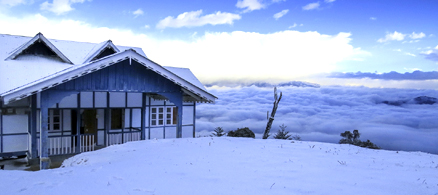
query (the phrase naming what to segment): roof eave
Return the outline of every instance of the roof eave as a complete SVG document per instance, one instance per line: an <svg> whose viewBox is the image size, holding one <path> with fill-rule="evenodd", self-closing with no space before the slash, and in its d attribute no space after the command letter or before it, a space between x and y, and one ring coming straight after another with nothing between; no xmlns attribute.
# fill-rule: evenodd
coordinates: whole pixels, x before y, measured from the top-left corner
<svg viewBox="0 0 438 195"><path fill-rule="evenodd" d="M151 61L147 58L138 53L133 48L122 52L116 53L97 60L95 61L84 64L71 67L33 82L27 84L4 93L0 95L3 99L3 102L7 103L21 99L48 89L82 76L112 65L121 61L128 59L136 61L144 66L178 85L191 96L198 96L201 102L205 102L214 103L217 98L213 95L191 83L187 81L156 63Z"/></svg>

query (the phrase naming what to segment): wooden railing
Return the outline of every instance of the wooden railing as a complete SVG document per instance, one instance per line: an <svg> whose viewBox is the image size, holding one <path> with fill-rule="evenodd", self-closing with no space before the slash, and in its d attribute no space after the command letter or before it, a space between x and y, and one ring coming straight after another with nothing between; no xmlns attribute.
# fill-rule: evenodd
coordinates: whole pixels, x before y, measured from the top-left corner
<svg viewBox="0 0 438 195"><path fill-rule="evenodd" d="M48 150L48 154L51 155L56 155L73 154L78 153L81 152L94 151L96 143L95 142L95 135L80 135L80 140L81 138L80 145L80 151L78 152L77 149L77 137L76 135L74 136L69 136L49 137L48 140L49 145ZM38 137L37 142L37 149L39 152L40 146L40 140Z"/></svg>
<svg viewBox="0 0 438 195"><path fill-rule="evenodd" d="M78 145L77 135L57 136L52 136L48 138L48 155L59 155L72 154L91 151L94 151L96 144L95 135L91 134L86 134L84 135L79 135L80 139L80 146L78 151L77 143ZM107 134L107 140L106 146L121 144L128 142L141 140L141 131L131 131L129 132L116 132ZM39 154L40 146L40 140L38 137L37 142L37 149Z"/></svg>
<svg viewBox="0 0 438 195"><path fill-rule="evenodd" d="M107 145L107 146L121 144L132 141L137 141L141 140L141 132L134 131L134 132L115 133L112 133L108 134Z"/></svg>

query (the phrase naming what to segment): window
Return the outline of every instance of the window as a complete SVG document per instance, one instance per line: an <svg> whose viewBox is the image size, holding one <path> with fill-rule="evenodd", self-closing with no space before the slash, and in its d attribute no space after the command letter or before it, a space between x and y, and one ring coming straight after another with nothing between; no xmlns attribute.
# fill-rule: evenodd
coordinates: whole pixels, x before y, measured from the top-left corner
<svg viewBox="0 0 438 195"><path fill-rule="evenodd" d="M62 127L61 120L61 110L57 109L53 109L49 110L48 126L48 130L51 131L57 131L61 130L61 125Z"/></svg>
<svg viewBox="0 0 438 195"><path fill-rule="evenodd" d="M111 129L122 129L123 125L124 113L124 109L111 109Z"/></svg>
<svg viewBox="0 0 438 195"><path fill-rule="evenodd" d="M163 126L164 124L167 125L176 125L177 123L177 115L178 117L177 107L152 107L151 110L151 125L154 126Z"/></svg>

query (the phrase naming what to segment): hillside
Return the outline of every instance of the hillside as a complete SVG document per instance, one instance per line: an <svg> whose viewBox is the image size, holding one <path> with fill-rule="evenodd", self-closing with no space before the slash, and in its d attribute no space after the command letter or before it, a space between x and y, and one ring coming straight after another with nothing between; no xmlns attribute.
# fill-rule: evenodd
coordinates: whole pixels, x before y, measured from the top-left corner
<svg viewBox="0 0 438 195"><path fill-rule="evenodd" d="M66 160L63 168L35 172L15 171L0 171L0 188L3 194L152 194L158 195L167 194L270 194L413 194L436 194L438 190L438 156L420 152L402 152L364 149L355 146L312 142L234 138L211 138L153 140L134 142L105 148L98 151L83 153Z"/></svg>

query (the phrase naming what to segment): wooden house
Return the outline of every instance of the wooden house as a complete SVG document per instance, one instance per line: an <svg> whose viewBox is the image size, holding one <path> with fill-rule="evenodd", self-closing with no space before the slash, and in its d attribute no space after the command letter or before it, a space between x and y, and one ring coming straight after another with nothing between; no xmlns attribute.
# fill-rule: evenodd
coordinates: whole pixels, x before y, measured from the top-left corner
<svg viewBox="0 0 438 195"><path fill-rule="evenodd" d="M30 159L40 159L40 168L45 170L49 166L50 156L79 153L94 150L98 148L133 141L157 138L170 138L195 137L196 103L214 103L216 97L207 91L190 70L185 68L163 67L146 57L141 48L117 46L109 40L98 44L48 39L39 33L34 37L26 37L0 34L0 157L26 155Z"/></svg>

